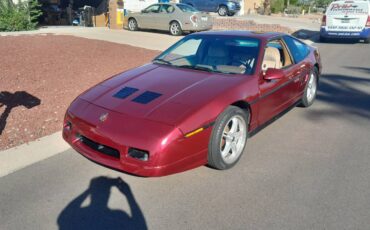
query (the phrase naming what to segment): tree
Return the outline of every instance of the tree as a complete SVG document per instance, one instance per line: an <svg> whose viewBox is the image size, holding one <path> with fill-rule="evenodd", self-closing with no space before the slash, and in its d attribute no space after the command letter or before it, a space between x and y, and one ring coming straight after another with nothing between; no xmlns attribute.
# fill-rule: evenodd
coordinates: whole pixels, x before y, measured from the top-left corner
<svg viewBox="0 0 370 230"><path fill-rule="evenodd" d="M40 5L37 0L31 0L27 2L19 2L18 4L14 4L11 0L0 0L0 31L13 31L30 30L35 29L38 23L37 21L38 17L42 14L40 9Z"/></svg>

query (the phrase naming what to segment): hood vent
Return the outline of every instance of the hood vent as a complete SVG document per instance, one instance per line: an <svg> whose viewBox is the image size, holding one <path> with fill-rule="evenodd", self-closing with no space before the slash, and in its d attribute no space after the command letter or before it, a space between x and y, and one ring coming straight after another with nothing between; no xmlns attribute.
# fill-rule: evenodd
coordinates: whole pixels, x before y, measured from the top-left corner
<svg viewBox="0 0 370 230"><path fill-rule="evenodd" d="M124 87L126 88L123 88L115 94L113 96L120 99L124 99L136 92L138 91L138 89L129 87Z"/></svg>
<svg viewBox="0 0 370 230"><path fill-rule="evenodd" d="M147 104L154 100L162 95L162 94L157 93L155 92L147 91L145 92L132 100L132 101L143 104Z"/></svg>

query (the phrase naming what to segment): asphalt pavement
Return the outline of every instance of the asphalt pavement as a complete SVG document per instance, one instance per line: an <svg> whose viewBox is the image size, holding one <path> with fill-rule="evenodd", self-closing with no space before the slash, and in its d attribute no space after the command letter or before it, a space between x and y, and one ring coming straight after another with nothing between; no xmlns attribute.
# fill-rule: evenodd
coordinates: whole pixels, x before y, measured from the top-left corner
<svg viewBox="0 0 370 230"><path fill-rule="evenodd" d="M67 151L0 178L0 229L179 229L347 229L369 229L370 223L370 67L370 45L359 43L317 44L321 52L324 67L317 100L311 108L295 108L248 140L246 151L238 164L233 169L226 171L217 171L204 166L187 172L159 178L141 178L124 174L96 165L72 150Z"/></svg>

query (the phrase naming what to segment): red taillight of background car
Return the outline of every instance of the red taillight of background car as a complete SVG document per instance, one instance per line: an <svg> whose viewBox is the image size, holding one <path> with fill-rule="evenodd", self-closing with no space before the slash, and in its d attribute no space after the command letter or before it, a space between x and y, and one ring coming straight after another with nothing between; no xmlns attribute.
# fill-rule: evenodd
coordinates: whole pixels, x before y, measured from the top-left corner
<svg viewBox="0 0 370 230"><path fill-rule="evenodd" d="M326 15L324 15L322 19L321 26L326 26Z"/></svg>
<svg viewBox="0 0 370 230"><path fill-rule="evenodd" d="M196 24L198 21L198 17L196 15L192 15L190 18L192 22Z"/></svg>

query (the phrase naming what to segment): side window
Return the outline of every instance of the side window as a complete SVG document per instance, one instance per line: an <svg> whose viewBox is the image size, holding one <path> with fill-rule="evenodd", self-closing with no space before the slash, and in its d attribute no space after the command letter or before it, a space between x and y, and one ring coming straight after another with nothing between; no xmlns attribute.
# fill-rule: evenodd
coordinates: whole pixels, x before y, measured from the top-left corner
<svg viewBox="0 0 370 230"><path fill-rule="evenodd" d="M162 13L166 13L164 14L168 13L169 14L174 12L175 11L175 7L174 7L170 5L162 5L160 12Z"/></svg>
<svg viewBox="0 0 370 230"><path fill-rule="evenodd" d="M288 47L293 57L295 62L298 63L305 59L306 57L309 53L309 48L303 43L289 36L285 36L284 39L284 40Z"/></svg>
<svg viewBox="0 0 370 230"><path fill-rule="evenodd" d="M146 8L145 12L150 13L157 13L159 12L160 6L159 4L155 4L155 5L150 6L147 8Z"/></svg>
<svg viewBox="0 0 370 230"><path fill-rule="evenodd" d="M262 70L266 71L269 68L273 68L278 69L286 67L292 64L292 60L287 49L282 41L283 40L277 39L279 40L274 40L269 42L265 48L265 53L262 65Z"/></svg>
<svg viewBox="0 0 370 230"><path fill-rule="evenodd" d="M160 8L160 13L173 13L175 9L172 5L162 5L161 10Z"/></svg>

